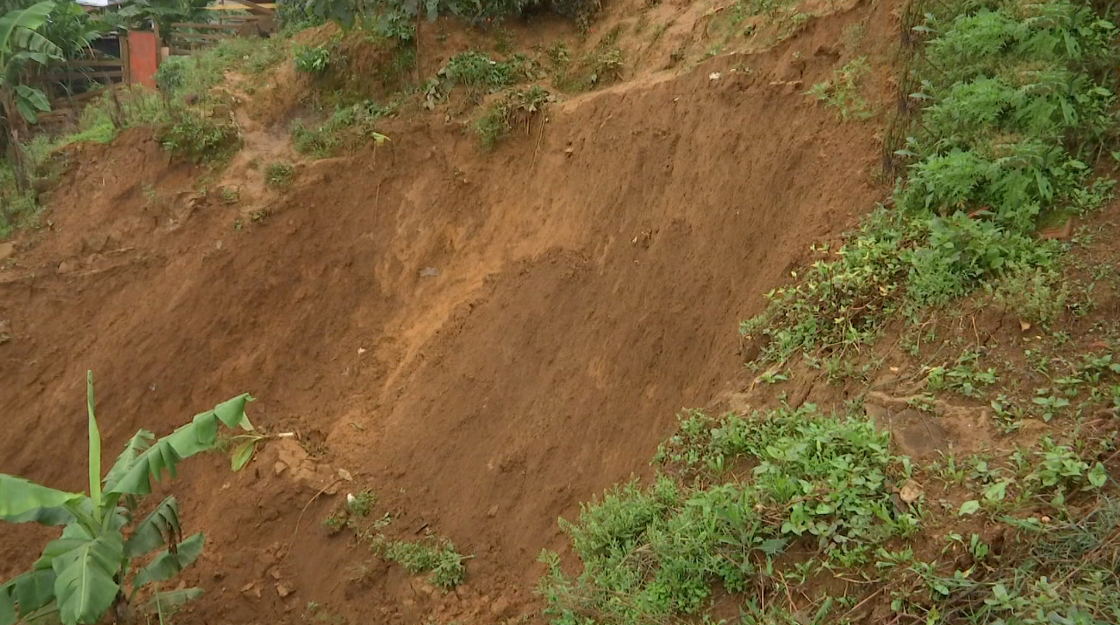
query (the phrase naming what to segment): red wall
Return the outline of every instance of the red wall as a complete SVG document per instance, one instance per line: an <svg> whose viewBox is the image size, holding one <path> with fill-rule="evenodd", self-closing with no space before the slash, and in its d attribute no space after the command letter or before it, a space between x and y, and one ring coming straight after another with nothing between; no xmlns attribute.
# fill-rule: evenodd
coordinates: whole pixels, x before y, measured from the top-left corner
<svg viewBox="0 0 1120 625"><path fill-rule="evenodd" d="M131 82L155 88L155 74L157 69L159 56L159 46L155 32L128 31L129 63Z"/></svg>

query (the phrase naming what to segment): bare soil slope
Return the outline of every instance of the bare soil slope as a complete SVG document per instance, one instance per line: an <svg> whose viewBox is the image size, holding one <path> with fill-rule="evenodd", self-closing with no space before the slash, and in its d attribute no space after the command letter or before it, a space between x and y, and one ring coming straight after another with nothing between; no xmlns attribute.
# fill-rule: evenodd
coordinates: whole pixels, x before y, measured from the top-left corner
<svg viewBox="0 0 1120 625"><path fill-rule="evenodd" d="M814 55L854 19L890 20L884 9L843 15L827 27L813 23L791 43L763 55L718 57L680 75L652 77L567 101L494 153L480 153L474 137L439 120L396 121L385 129L392 143L351 157L301 164L290 192L229 206L188 165L172 162L146 132L130 132L108 147L87 146L72 154L73 169L53 199L49 228L22 242L15 265L0 271L0 320L9 321L11 340L0 345L0 396L10 436L0 443L0 470L70 489L82 488L84 371L96 372L105 448L113 451L140 426L164 433L197 411L246 389L258 397L249 415L268 431L297 431L302 445L271 444L246 472L232 475L221 458L198 461L172 489L185 501L184 522L209 534L207 553L188 578L211 594L193 606L186 622L295 622L310 599L355 618L379 614L384 622L415 622L427 616L491 623L529 609L539 549L563 547L555 519L646 462L682 407L706 404L718 395L743 361L735 349L735 325L762 307L762 293L783 282L812 242L840 231L885 194L873 181L879 147L867 125L843 124L787 82L793 51L805 50L804 80L823 79L837 60L830 52ZM469 555L468 584L445 597L326 534L319 523L336 499L311 496L333 483L340 467L356 478L329 488L329 494L373 488L402 536L433 528ZM0 577L17 572L37 554L36 530L4 528L0 537Z"/></svg>

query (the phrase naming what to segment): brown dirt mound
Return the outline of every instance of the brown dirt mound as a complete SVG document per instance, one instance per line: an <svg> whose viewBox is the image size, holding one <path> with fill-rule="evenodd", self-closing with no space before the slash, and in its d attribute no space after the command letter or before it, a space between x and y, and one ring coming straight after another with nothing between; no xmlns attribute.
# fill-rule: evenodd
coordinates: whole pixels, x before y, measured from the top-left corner
<svg viewBox="0 0 1120 625"><path fill-rule="evenodd" d="M651 80L569 100L495 153L480 154L474 138L452 124L400 121L386 129L391 144L356 156L301 164L292 190L250 214L195 186L200 172L170 160L143 132L129 133L111 147L85 150L53 201L50 230L22 242L14 265L0 271L0 320L9 322L11 339L0 345L0 396L17 436L0 443L0 469L64 488L81 489L85 426L82 407L84 370L96 371L105 448L113 451L141 425L162 434L204 407L247 389L259 397L250 415L268 431L295 430L311 455L297 472L273 444L244 472L232 476L222 458L197 461L172 488L183 500L185 524L208 532L209 549L187 578L209 591L179 622L298 622L309 600L349 617L408 624L426 618L494 623L529 609L540 548L563 548L555 518L574 515L582 501L645 464L683 406L707 404L741 365L733 346L737 322L762 308L762 293L783 282L813 242L847 227L884 192L872 182L879 146L862 124L836 125L833 115L780 79L794 48L786 47L764 56L715 58L676 78ZM329 494L308 503L341 467L356 477L338 492L373 488L401 536L432 528L470 555L467 585L446 597L355 550L346 538L329 538L319 523L338 497ZM30 564L42 534L31 528L0 528L0 578ZM804 79L828 75L835 58L810 54ZM836 32L810 27L798 45L811 50Z"/></svg>

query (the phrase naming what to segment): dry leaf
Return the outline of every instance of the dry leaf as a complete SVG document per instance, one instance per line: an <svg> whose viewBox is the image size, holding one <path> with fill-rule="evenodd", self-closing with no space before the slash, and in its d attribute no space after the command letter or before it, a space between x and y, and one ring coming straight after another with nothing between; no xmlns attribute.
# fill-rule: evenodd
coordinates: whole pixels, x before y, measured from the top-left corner
<svg viewBox="0 0 1120 625"><path fill-rule="evenodd" d="M899 492L899 496L902 501L909 504L914 502L921 496L922 492L920 485L915 481L911 479L907 479L902 485Z"/></svg>

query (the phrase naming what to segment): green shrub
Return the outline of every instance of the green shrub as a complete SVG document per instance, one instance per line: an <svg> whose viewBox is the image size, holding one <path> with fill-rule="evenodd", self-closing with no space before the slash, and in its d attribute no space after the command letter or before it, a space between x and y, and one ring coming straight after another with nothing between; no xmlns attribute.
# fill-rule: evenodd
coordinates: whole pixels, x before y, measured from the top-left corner
<svg viewBox="0 0 1120 625"><path fill-rule="evenodd" d="M169 119L164 101L159 95L139 86L132 86L99 96L83 108L75 131L54 137L44 134L37 135L23 149L29 161L31 175L52 180L58 179L66 163L54 157L60 148L75 143L109 143L115 138L119 129L166 123ZM8 236L15 225L31 223L39 211L37 195L32 189L22 193L16 191L14 173L6 161L0 161L0 188L7 191L0 201L6 203L6 209L0 207L0 238Z"/></svg>
<svg viewBox="0 0 1120 625"><path fill-rule="evenodd" d="M193 65L190 56L172 56L165 59L160 63L155 76L156 85L160 90L169 94L174 93L185 84L187 75Z"/></svg>
<svg viewBox="0 0 1120 625"><path fill-rule="evenodd" d="M1070 288L1063 281L1059 272L1042 267L1020 266L1013 269L993 285L988 285L987 289L995 303L1002 306L1021 320L1034 324L1045 325L1057 320L1060 314L1065 311L1070 295Z"/></svg>
<svg viewBox="0 0 1120 625"><path fill-rule="evenodd" d="M549 99L549 93L539 86L533 86L527 89L514 90L490 104L474 125L482 146L488 149L493 147L502 139L509 135L516 123L526 122L543 110Z"/></svg>
<svg viewBox="0 0 1120 625"><path fill-rule="evenodd" d="M732 594L782 579L777 559L788 551L838 565L868 563L875 548L894 536L908 536L918 527L916 515L898 510L891 499L893 480L887 475L895 461L888 452L888 435L869 422L821 415L810 404L796 410L787 408L746 418L733 416L717 421L695 412L681 420L680 432L659 452L659 459L695 478L688 487L662 474L646 489L633 482L609 491L600 501L581 507L578 523L560 521L584 567L576 579L561 571L558 555L546 552L541 557L549 570L539 585L554 623L566 625L588 622L626 624L668 622L700 612L717 584ZM730 473L728 469L745 463L752 471Z"/></svg>
<svg viewBox="0 0 1120 625"><path fill-rule="evenodd" d="M312 46L305 46L297 44L294 51L294 62L297 69L302 72L317 75L322 75L326 73L332 62L332 52L330 47L326 45Z"/></svg>
<svg viewBox="0 0 1120 625"><path fill-rule="evenodd" d="M532 60L520 55L516 55L505 61L496 61L477 51L471 50L450 58L438 74L454 85L494 89L503 87L529 79L532 65Z"/></svg>
<svg viewBox="0 0 1120 625"><path fill-rule="evenodd" d="M231 120L217 120L193 108L179 108L173 112L173 122L164 129L159 138L165 149L186 157L197 163L205 163L214 164L222 162L240 147L240 134L236 125Z"/></svg>
<svg viewBox="0 0 1120 625"><path fill-rule="evenodd" d="M866 102L860 94L858 84L863 75L869 70L865 57L859 57L850 61L835 71L832 79L824 82L815 84L806 93L834 109L841 120L846 121L851 118L863 119L869 116Z"/></svg>
<svg viewBox="0 0 1120 625"><path fill-rule="evenodd" d="M587 79L587 88L591 88L610 84L621 80L623 67L624 67L621 50L616 46L612 44L598 48L591 60L591 72Z"/></svg>
<svg viewBox="0 0 1120 625"><path fill-rule="evenodd" d="M286 188L290 186L295 172L294 166L290 163L276 162L266 166L265 173L265 181L268 186L276 188Z"/></svg>
<svg viewBox="0 0 1120 625"><path fill-rule="evenodd" d="M367 100L350 106L337 108L327 120L316 126L310 126L302 120L293 120L290 129L292 144L297 152L320 158L331 156L344 149L356 147L367 143L372 140L378 143L385 141L386 137L376 131L376 122L393 111L393 107L379 107L372 102Z"/></svg>
<svg viewBox="0 0 1120 625"><path fill-rule="evenodd" d="M431 538L425 541L415 542L398 541L389 544L383 553L386 559L399 564L412 574L431 572L432 583L447 589L453 588L463 582L465 574L463 562L465 558L456 551L450 540Z"/></svg>
<svg viewBox="0 0 1120 625"><path fill-rule="evenodd" d="M0 239L8 238L17 227L34 220L41 208L38 203L35 193L31 190L21 193L17 191L15 173L7 160L0 160L0 203L4 203L0 208Z"/></svg>
<svg viewBox="0 0 1120 625"><path fill-rule="evenodd" d="M610 33L602 39L596 47L580 58L577 62L573 62L570 53L566 47L561 44L554 45L546 51L554 71L554 83L557 87L566 91L585 91L617 82L622 79L624 66L622 53L615 43L616 33Z"/></svg>
<svg viewBox="0 0 1120 625"><path fill-rule="evenodd" d="M59 46L64 59L79 59L86 55L92 43L106 30L104 24L88 13L78 3L55 2L46 23L39 31L47 40ZM5 4L9 8L17 8L11 5L29 6L35 2L30 0Z"/></svg>

